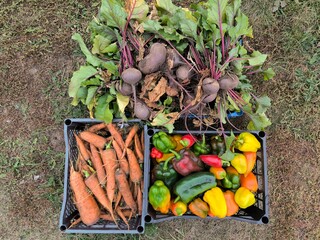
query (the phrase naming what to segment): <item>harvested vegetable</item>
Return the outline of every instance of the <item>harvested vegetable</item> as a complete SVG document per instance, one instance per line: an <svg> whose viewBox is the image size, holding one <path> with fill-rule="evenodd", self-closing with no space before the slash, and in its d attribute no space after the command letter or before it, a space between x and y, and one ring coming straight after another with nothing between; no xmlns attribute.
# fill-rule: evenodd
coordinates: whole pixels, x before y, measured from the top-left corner
<svg viewBox="0 0 320 240"><path fill-rule="evenodd" d="M94 145L96 147L100 149L104 149L107 142L106 138L103 137L91 132L87 131L84 131L79 134L79 137L85 141L90 143Z"/></svg>

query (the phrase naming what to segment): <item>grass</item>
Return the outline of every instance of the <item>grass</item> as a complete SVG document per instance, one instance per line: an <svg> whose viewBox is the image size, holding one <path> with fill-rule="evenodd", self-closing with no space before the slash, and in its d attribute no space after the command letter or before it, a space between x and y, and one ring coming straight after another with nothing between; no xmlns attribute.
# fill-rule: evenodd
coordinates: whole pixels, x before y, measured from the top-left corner
<svg viewBox="0 0 320 240"><path fill-rule="evenodd" d="M0 189L0 199L3 206L0 211L0 239L43 239L43 235L48 239L195 239L201 238L228 239L273 239L320 239L317 215L320 192L319 191L320 178L318 168L320 151L319 104L320 50L319 45L320 27L320 2L316 0L308 0L300 1L286 0L287 5L272 12L274 1L260 0L243 0L243 8L252 23L254 31L254 39L250 40L250 45L262 52L269 53L268 64L273 67L277 74L274 80L262 84L259 78L254 78L258 96L266 92L272 99L272 108L268 113L274 123L268 130L268 164L270 203L270 224L259 226L233 221L194 221L178 220L148 225L143 236L121 235L62 235L57 228L62 196L64 157L63 128L63 120L68 117L88 117L86 109L80 106L76 108L71 107L67 92L69 78L74 70L84 61L77 46L71 39L72 33L79 32L85 37L87 24L96 12L101 1L90 2L83 0L62 0L41 2L34 0L5 0L0 3L0 26L1 30L0 45L0 107L3 113L0 117L0 183L5 187ZM175 1L186 6L193 1Z"/></svg>

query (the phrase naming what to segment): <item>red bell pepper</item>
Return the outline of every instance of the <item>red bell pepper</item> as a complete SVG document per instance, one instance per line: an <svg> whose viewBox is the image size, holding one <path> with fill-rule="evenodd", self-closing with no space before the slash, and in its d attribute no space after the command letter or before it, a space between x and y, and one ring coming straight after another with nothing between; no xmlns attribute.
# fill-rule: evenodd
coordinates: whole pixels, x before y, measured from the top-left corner
<svg viewBox="0 0 320 240"><path fill-rule="evenodd" d="M223 160L217 155L200 155L199 157L201 161L205 163L207 165L213 167L223 167L230 166L230 162L228 161Z"/></svg>
<svg viewBox="0 0 320 240"><path fill-rule="evenodd" d="M182 136L181 140L180 141L181 145L186 148L190 148L196 141L196 139L190 134Z"/></svg>
<svg viewBox="0 0 320 240"><path fill-rule="evenodd" d="M154 147L151 149L150 157L151 156L153 158L157 158L157 159L162 157L163 155L163 153Z"/></svg>

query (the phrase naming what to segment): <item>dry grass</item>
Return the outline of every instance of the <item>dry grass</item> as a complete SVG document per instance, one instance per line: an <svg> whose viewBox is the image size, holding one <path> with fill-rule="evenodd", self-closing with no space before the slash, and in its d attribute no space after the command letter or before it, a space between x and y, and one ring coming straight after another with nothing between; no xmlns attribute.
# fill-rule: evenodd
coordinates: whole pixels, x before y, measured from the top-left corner
<svg viewBox="0 0 320 240"><path fill-rule="evenodd" d="M75 0L38 1L34 0L3 0L0 4L0 27L1 31L0 44L0 107L3 114L0 115L0 184L5 187L0 188L1 211L0 239L44 239L85 239L196 239L200 238L218 239L320 239L318 223L320 195L319 157L320 153L319 98L320 53L319 48L320 2L316 0L308 0L300 1L286 0L287 6L272 13L273 1L263 0L243 0L243 7L253 25L255 38L249 43L260 51L269 53L269 64L277 71L277 77L272 81L261 84L260 79L254 79L258 95L267 92L274 102L269 114L274 124L268 130L268 155L270 206L270 223L262 226L233 221L190 221L180 220L147 226L145 235L138 237L128 235L108 236L101 235L85 236L63 236L58 229L58 222L62 193L62 175L64 151L62 124L64 118L82 116L86 113L81 109L72 109L66 93L69 76L83 60L76 45L71 41L71 36L74 31L85 33L87 23L96 12L99 1ZM176 1L188 5L190 1Z"/></svg>

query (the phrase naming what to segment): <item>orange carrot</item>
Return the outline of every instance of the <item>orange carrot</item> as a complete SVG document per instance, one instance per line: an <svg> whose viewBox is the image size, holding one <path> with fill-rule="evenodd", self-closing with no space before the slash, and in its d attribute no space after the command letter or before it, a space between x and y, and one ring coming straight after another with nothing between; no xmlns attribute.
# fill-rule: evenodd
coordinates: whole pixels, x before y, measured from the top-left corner
<svg viewBox="0 0 320 240"><path fill-rule="evenodd" d="M103 137L91 132L85 131L84 131L79 134L80 138L87 142L91 143L92 144L98 148L103 150L107 142L106 138Z"/></svg>
<svg viewBox="0 0 320 240"><path fill-rule="evenodd" d="M115 223L116 223L116 221L114 217L112 206L112 204L107 197L105 192L101 186L98 179L95 174L92 174L84 180L86 185L91 191L101 205L107 210L108 210L112 217Z"/></svg>
<svg viewBox="0 0 320 240"><path fill-rule="evenodd" d="M144 153L144 131L143 129L140 135L140 138L141 148Z"/></svg>
<svg viewBox="0 0 320 240"><path fill-rule="evenodd" d="M77 145L79 153L85 161L89 159L90 157L90 156L87 149L84 144L84 143L80 137L79 137L75 132L74 135Z"/></svg>
<svg viewBox="0 0 320 240"><path fill-rule="evenodd" d="M115 203L114 208L116 209L120 202L122 198L121 192L119 191L118 191Z"/></svg>
<svg viewBox="0 0 320 240"><path fill-rule="evenodd" d="M114 150L115 149L110 148L111 142L110 142L107 147L105 151L104 149L101 153L101 155L103 162L103 164L105 168L107 176L107 182L106 189L107 195L111 203L113 201L116 188L115 174L115 170L118 168L118 164L116 154Z"/></svg>
<svg viewBox="0 0 320 240"><path fill-rule="evenodd" d="M117 142L118 141L112 141L112 143L113 147L116 152L119 162L120 167L125 173L127 176L129 173L129 165L126 157L121 158L122 154L122 151L120 147Z"/></svg>
<svg viewBox="0 0 320 240"><path fill-rule="evenodd" d="M142 192L140 186L138 186L137 200L138 210L138 214L141 215L142 215L142 209L143 201Z"/></svg>
<svg viewBox="0 0 320 240"><path fill-rule="evenodd" d="M119 216L125 223L128 227L128 231L130 228L129 224L126 218L119 207L118 208L117 206L116 211Z"/></svg>
<svg viewBox="0 0 320 240"><path fill-rule="evenodd" d="M131 149L127 148L127 154L129 165L129 172L130 180L134 183L139 183L142 178L142 171L140 167L137 159L134 153Z"/></svg>
<svg viewBox="0 0 320 240"><path fill-rule="evenodd" d="M125 149L128 148L133 139L135 135L139 129L139 125L135 124L130 130L126 138L125 143Z"/></svg>
<svg viewBox="0 0 320 240"><path fill-rule="evenodd" d="M100 217L101 219L109 221L114 221L113 217L111 215L107 214L101 214Z"/></svg>
<svg viewBox="0 0 320 240"><path fill-rule="evenodd" d="M122 169L117 169L117 170L115 174L116 180L118 187L119 190L126 204L135 212L136 212L137 208L136 204L134 200L131 192L130 187L125 174Z"/></svg>
<svg viewBox="0 0 320 240"><path fill-rule="evenodd" d="M121 148L122 150L124 147L124 142L120 133L117 129L116 126L111 123L107 124L107 127L110 133L114 139L118 144Z"/></svg>
<svg viewBox="0 0 320 240"><path fill-rule="evenodd" d="M99 219L100 215L100 210L98 205L93 196L89 194L83 178L80 172L75 171L73 167L74 166L71 166L70 171L70 187L74 194L74 196L75 204L79 212L82 222L87 225L92 225L96 223Z"/></svg>
<svg viewBox="0 0 320 240"><path fill-rule="evenodd" d="M82 221L81 217L79 217L79 218L72 222L70 226L67 228L69 229L76 225Z"/></svg>
<svg viewBox="0 0 320 240"><path fill-rule="evenodd" d="M99 179L100 184L105 185L106 181L106 176L105 169L104 169L100 155L96 147L92 144L90 144L90 148L92 156L91 160L94 168L97 173L98 181Z"/></svg>
<svg viewBox="0 0 320 240"><path fill-rule="evenodd" d="M101 123L95 124L88 128L87 131L95 133L102 129L106 128L106 124L103 122Z"/></svg>
<svg viewBox="0 0 320 240"><path fill-rule="evenodd" d="M144 157L144 155L142 151L141 144L139 138L137 134L135 134L134 139L134 146L136 147L134 147L136 155L137 155L138 161L139 163L143 163Z"/></svg>

